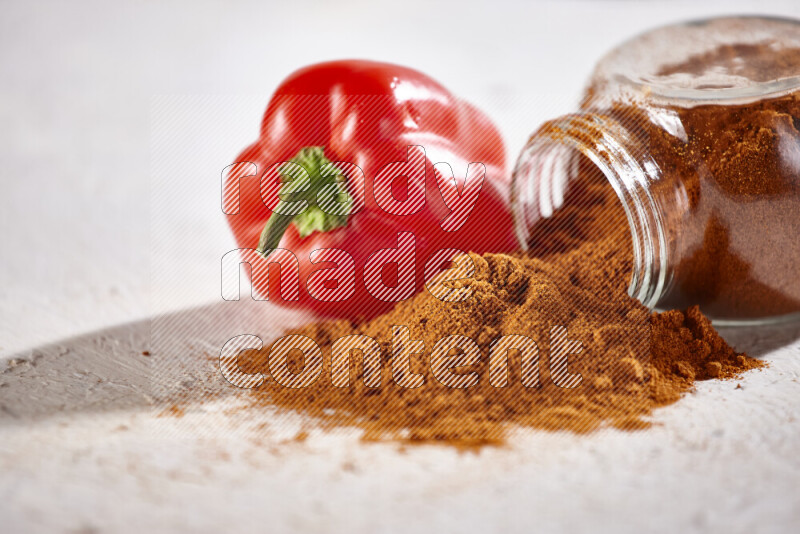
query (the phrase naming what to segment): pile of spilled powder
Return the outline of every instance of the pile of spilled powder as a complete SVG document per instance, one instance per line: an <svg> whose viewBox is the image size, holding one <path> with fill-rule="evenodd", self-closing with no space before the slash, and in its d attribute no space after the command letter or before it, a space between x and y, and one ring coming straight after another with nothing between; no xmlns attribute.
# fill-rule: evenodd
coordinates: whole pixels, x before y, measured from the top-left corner
<svg viewBox="0 0 800 534"><path fill-rule="evenodd" d="M286 388L270 378L269 348L239 354L239 366L245 373L262 372L267 381L252 393L253 404L279 407L311 416L322 428L355 427L363 430L363 439L432 442L466 446L502 443L513 430L521 428L587 432L606 426L632 430L646 428L653 409L677 401L697 380L732 377L763 364L728 347L698 308L653 314L626 293L631 267L630 239L622 210L602 177L589 172L569 191L566 206L556 216L543 221L533 238L537 246L526 254L470 256L475 266L474 276L466 282L473 291L470 298L462 302L445 302L426 292L399 304L391 312L364 323L336 321L310 325L295 332L311 338L321 347L324 361L322 373L312 384L300 389ZM382 364L380 387L365 386L364 358L360 351L351 351L350 378L345 387L337 387L331 379L331 345L339 338L354 334L367 335L380 343ZM450 388L439 381L430 368L430 354L439 339L453 335L467 336L480 347L480 357L454 369L470 387ZM392 326L407 326L411 339L424 342L424 352L411 355L410 372L423 378L424 384L414 389L395 384L392 372ZM523 374L522 350L508 350L506 380L491 383L489 355L493 341L504 335L523 335L537 344L539 365L532 367L530 358ZM572 383L557 385L550 347L554 327L560 327L570 341L576 341L567 359ZM290 371L299 373L305 364L301 351L292 351L287 359ZM456 347L450 354L458 361L460 351Z"/></svg>

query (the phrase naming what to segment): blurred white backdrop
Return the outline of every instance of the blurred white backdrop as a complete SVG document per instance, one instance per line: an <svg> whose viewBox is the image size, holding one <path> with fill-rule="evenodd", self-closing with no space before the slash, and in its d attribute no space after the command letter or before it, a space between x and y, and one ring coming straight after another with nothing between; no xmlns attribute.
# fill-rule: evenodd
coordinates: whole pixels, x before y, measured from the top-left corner
<svg viewBox="0 0 800 534"><path fill-rule="evenodd" d="M274 87L290 72L306 64L336 58L366 58L403 64L419 69L486 110L504 131L512 158L530 132L545 118L571 110L596 59L618 42L654 26L690 18L741 12L800 17L798 1L718 2L451 2L437 3L413 0L383 4L364 1L296 1L288 2L183 1L110 3L6 0L0 18L0 148L3 176L0 209L2 256L0 267L0 356L94 329L202 302L207 296L179 290L166 292L151 284L151 146L151 110L159 95L222 96L236 100L236 113L219 117L219 153L232 157L256 136L261 113ZM218 211L183 206L175 210L181 228L205 244L186 263L205 266L186 270L186 287L215 271L217 254L235 247ZM218 191L219 168L209 168L207 174L180 177L205 189ZM183 125L209 125L212 116L183 121Z"/></svg>

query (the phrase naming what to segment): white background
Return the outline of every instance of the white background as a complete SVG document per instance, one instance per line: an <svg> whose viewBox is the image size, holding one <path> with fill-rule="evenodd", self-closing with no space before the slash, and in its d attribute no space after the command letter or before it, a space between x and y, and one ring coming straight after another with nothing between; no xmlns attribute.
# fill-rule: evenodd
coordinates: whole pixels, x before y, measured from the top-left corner
<svg viewBox="0 0 800 534"><path fill-rule="evenodd" d="M448 2L405 1L381 5L368 1L298 2L110 2L4 1L0 18L0 156L4 178L0 206L2 257L0 272L0 355L108 325L146 316L153 311L196 303L197 296L189 291L151 291L151 104L157 95L200 95L245 96L237 116L228 118L217 149L230 157L256 137L260 116L274 87L290 72L308 63L337 58L368 58L410 65L433 76L456 93L487 109L507 135L510 154L515 155L529 133L544 119L572 109L596 59L620 41L662 23L722 13L758 13L800 15L798 2ZM203 208L187 214L186 227L211 255L233 247L218 210ZM195 177L200 191L215 190L219 177L217 167ZM186 263L209 265L207 259Z"/></svg>
<svg viewBox="0 0 800 534"><path fill-rule="evenodd" d="M54 2L5 1L0 8L0 148L4 187L0 196L0 357L26 353L38 346L126 322L213 301L219 255L235 246L218 210L176 203L172 231L165 231L153 209L166 199L153 185L154 126L174 137L177 162L196 152L198 160L174 168L179 187L198 186L187 195L218 203L219 163L256 137L261 113L273 88L292 70L309 63L336 58L366 58L406 64L427 73L491 114L505 133L512 157L541 120L571 110L596 59L618 42L656 25L713 14L758 13L800 16L799 2L455 2L442 4L408 1L379 5L373 2ZM658 429L635 435L609 432L589 437L532 435L505 449L464 456L436 448L401 453L390 447L360 447L350 440L313 435L308 443L276 446L277 441L255 441L223 416L211 432L200 414L189 414L183 427L140 413L100 413L0 429L0 514L14 531L136 531L139 524L160 530L247 531L395 530L398 526L436 531L501 528L513 531L648 530L788 531L800 524L797 403L800 350L796 344L765 355L771 369L745 377L741 391L731 382L704 382L696 394L657 414ZM115 336L106 334L88 356L116 361L124 351ZM187 258L181 276L162 278L158 260L176 255ZM177 122L167 129L158 104L184 102L168 108ZM198 101L209 114L190 116Z"/></svg>

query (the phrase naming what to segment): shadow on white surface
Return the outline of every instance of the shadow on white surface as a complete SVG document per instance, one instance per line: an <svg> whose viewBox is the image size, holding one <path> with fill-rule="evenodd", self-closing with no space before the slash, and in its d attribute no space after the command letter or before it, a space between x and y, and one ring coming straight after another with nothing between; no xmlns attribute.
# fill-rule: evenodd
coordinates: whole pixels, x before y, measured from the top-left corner
<svg viewBox="0 0 800 534"><path fill-rule="evenodd" d="M182 403L200 402L211 396L218 397L242 392L222 378L218 365L218 353L228 339L243 333L259 335L266 345L282 332L310 320L308 315L278 308L268 304L247 299L235 302L223 302L181 311L93 332L21 352L1 364L5 366L0 374L0 424L22 423L58 415L127 410L143 411L163 408L164 404L179 398ZM800 338L800 322L768 327L722 328L720 333L740 351L758 357L788 345Z"/></svg>
<svg viewBox="0 0 800 534"><path fill-rule="evenodd" d="M248 299L202 306L100 330L20 352L0 363L0 424L23 423L43 418L71 413L109 412L115 410L152 410L177 397L189 403L211 394L241 393L239 389L226 382L219 372L217 359L224 342L236 335L245 333L259 335L265 344L285 330L309 320L304 314L279 309L272 305Z"/></svg>

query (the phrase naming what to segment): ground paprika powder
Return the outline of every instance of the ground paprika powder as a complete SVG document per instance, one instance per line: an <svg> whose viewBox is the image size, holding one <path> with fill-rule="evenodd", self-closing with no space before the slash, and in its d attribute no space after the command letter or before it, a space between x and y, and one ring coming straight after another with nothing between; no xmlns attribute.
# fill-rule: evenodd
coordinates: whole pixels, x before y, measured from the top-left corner
<svg viewBox="0 0 800 534"><path fill-rule="evenodd" d="M532 230L535 246L526 253L471 255L477 268L471 284L473 295L463 302L445 302L425 291L372 321L359 324L344 320L312 324L295 332L318 342L324 357L323 371L314 383L302 389L286 388L269 379L249 397L253 406L275 406L312 416L312 425L327 428L347 426L363 430L363 439L418 443L429 442L466 447L502 443L515 429L526 428L588 432L607 425L629 430L647 428L652 409L677 401L697 380L733 377L746 370L762 366L762 362L737 353L725 343L698 308L654 314L626 293L631 269L630 243L623 210L612 189L594 166L583 164L580 177L568 194L567 207ZM433 377L429 365L430 352L437 340L456 333L476 340L482 355L479 363L458 369L463 373L476 372L481 378L476 385L462 389L444 386ZM383 375L380 388L365 386L363 358L354 350L348 387L336 387L331 380L331 346L338 338L361 333L380 341ZM535 388L522 383L520 353L509 352L507 384L498 388L489 383L489 352L492 341L505 334L524 334L539 343L540 381ZM392 381L390 342L392 325L408 326L412 339L424 341L426 350L413 356L411 369L425 378L424 386L410 390ZM561 388L549 380L546 353L548 334L554 325L565 326L568 336L580 342L583 350L569 356L569 370L582 376L577 388ZM243 371L269 373L270 348L242 353L238 362ZM305 363L298 352L290 365L299 372Z"/></svg>

